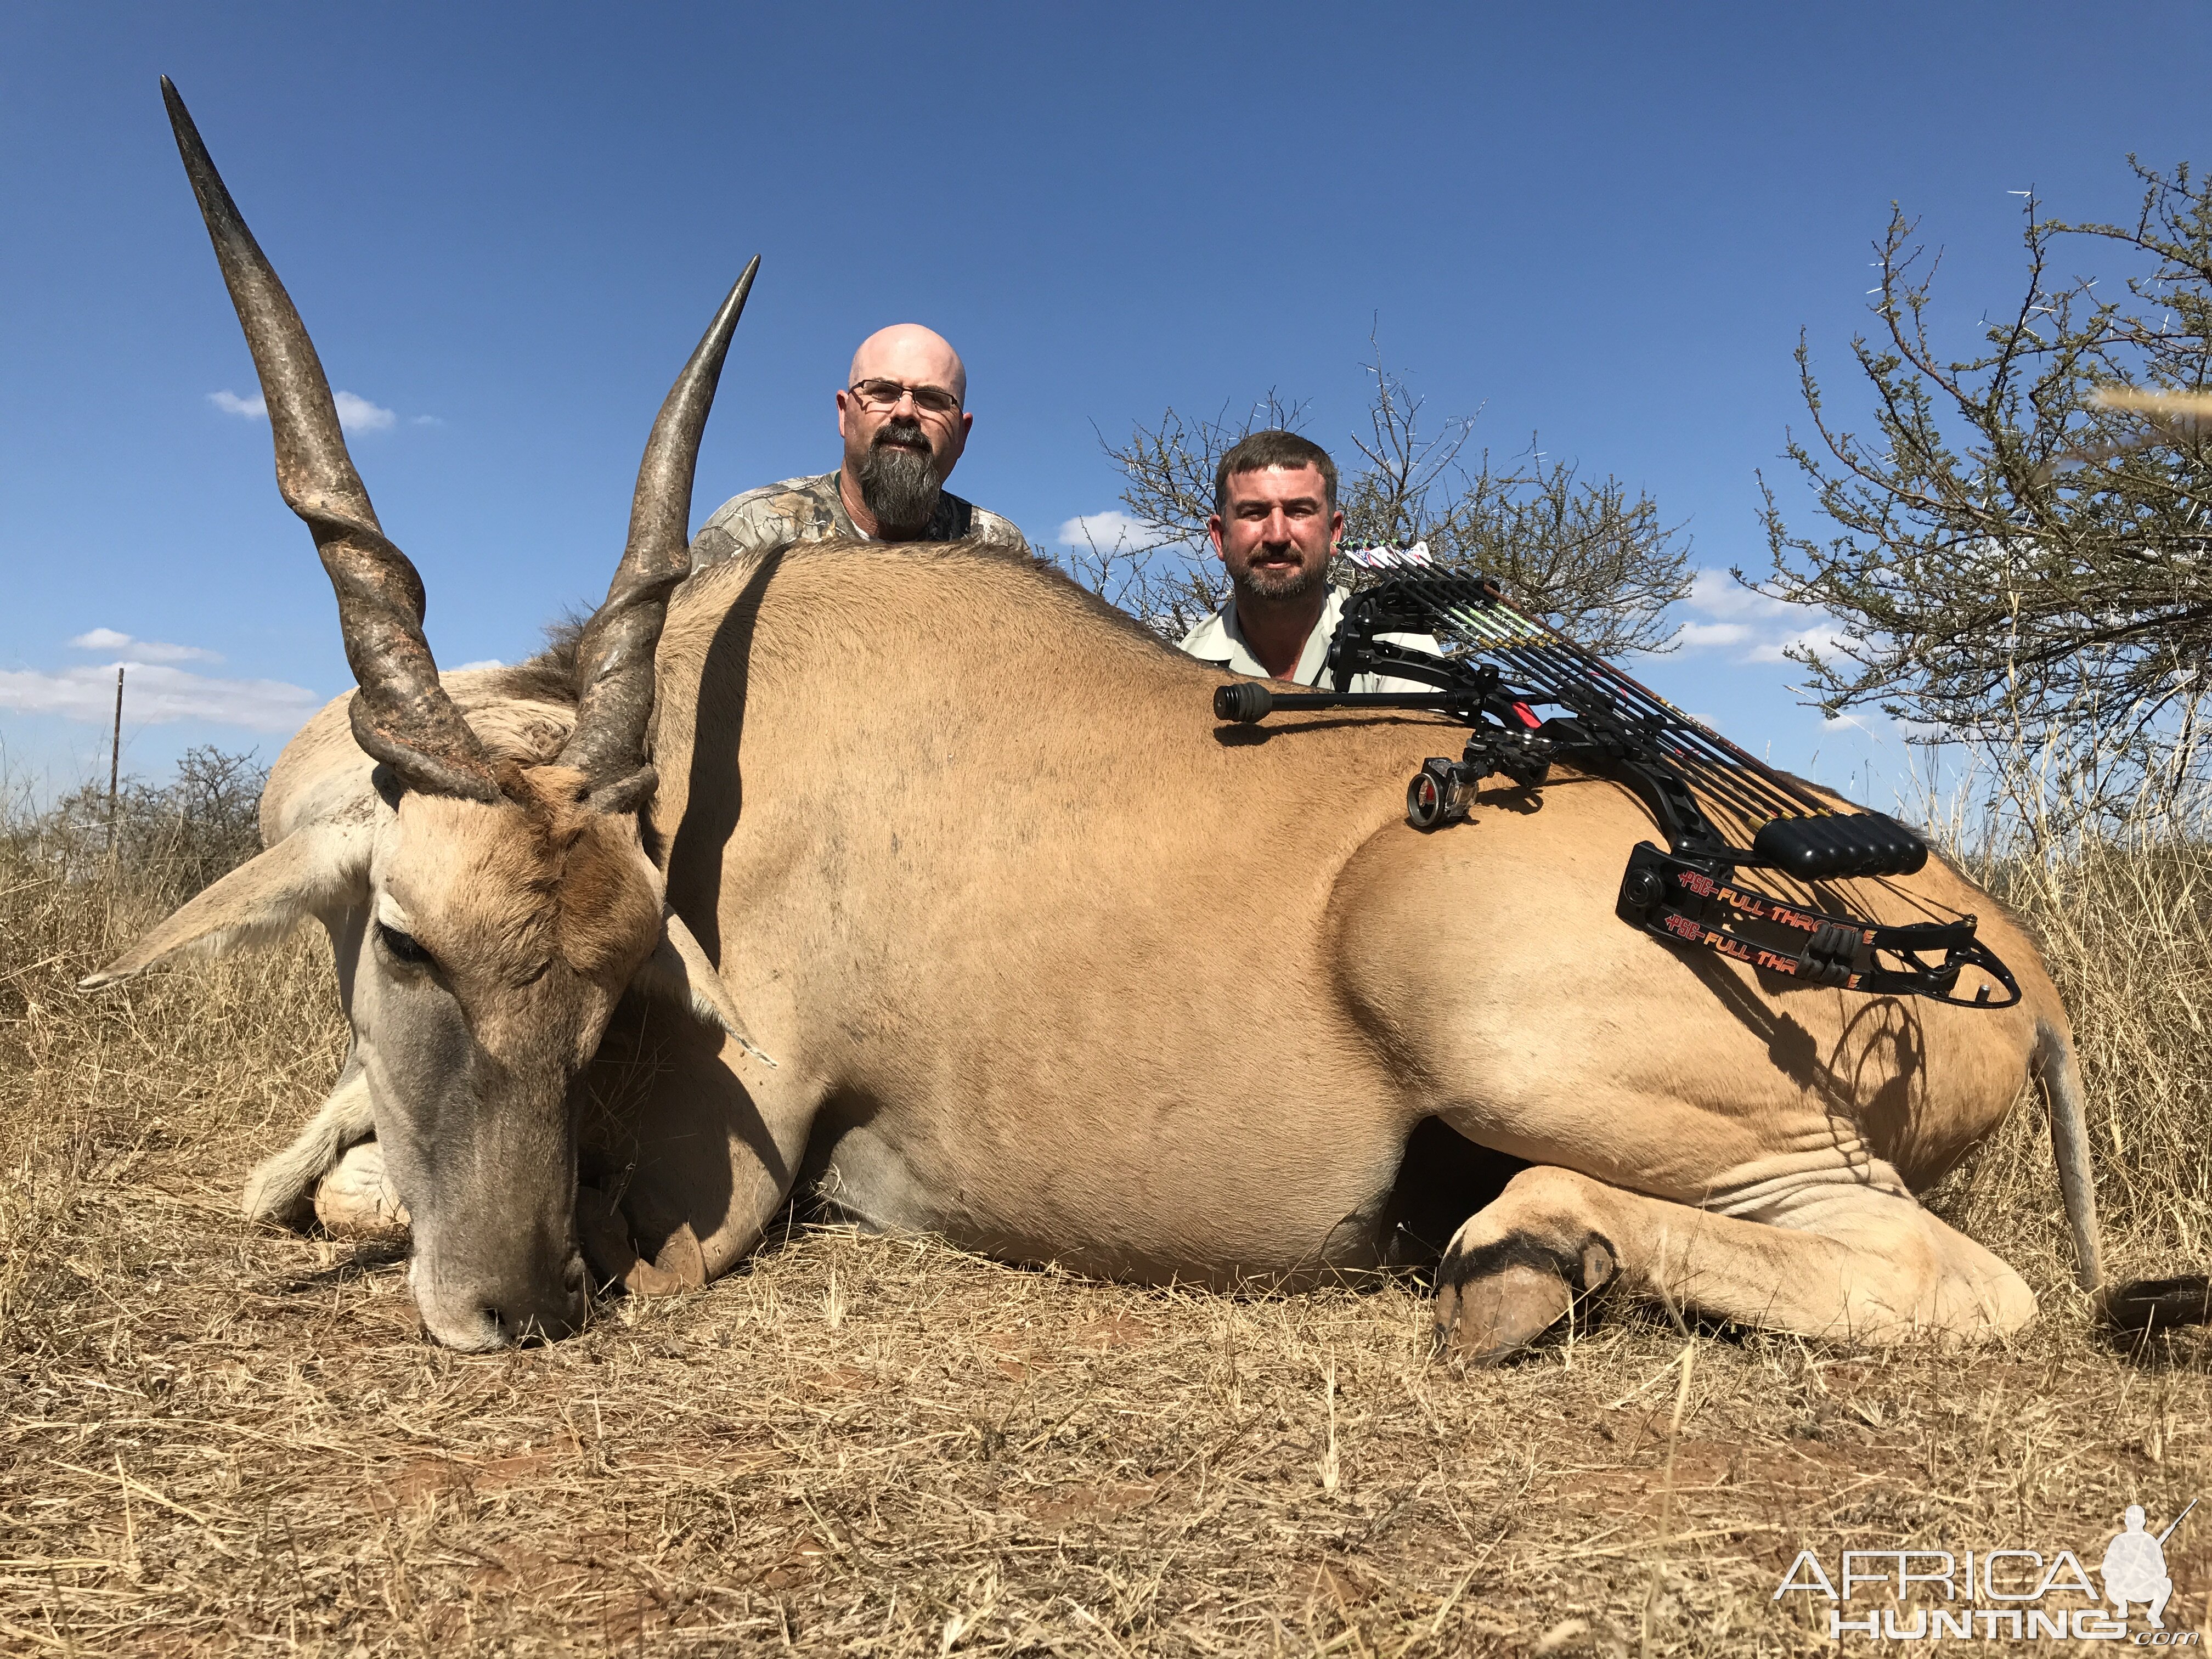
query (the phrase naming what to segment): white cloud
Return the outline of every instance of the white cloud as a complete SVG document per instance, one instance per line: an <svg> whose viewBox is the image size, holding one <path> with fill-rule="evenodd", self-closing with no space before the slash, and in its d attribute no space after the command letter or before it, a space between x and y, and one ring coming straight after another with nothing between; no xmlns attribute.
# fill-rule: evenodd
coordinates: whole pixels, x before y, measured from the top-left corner
<svg viewBox="0 0 2212 1659"><path fill-rule="evenodd" d="M1681 645L1689 648L1729 646L1741 643L1750 636L1751 629L1739 623L1683 623L1676 636Z"/></svg>
<svg viewBox="0 0 2212 1659"><path fill-rule="evenodd" d="M187 661L221 662L223 657L218 653L201 647L161 642L141 641L118 630L100 627L70 639L68 642L72 648L116 653L118 661L128 664L154 664Z"/></svg>
<svg viewBox="0 0 2212 1659"><path fill-rule="evenodd" d="M342 388L332 394L342 428L349 434L392 429L398 419L396 412ZM209 403L226 413L248 419L266 419L267 412L264 397L258 393L251 398L243 398L227 389L207 394ZM416 423L439 423L433 416L418 416Z"/></svg>
<svg viewBox="0 0 2212 1659"><path fill-rule="evenodd" d="M1103 553L1121 549L1134 550L1154 546L1172 537L1167 528L1115 508L1068 519L1060 526L1055 539L1062 546L1087 549L1094 545Z"/></svg>
<svg viewBox="0 0 2212 1659"><path fill-rule="evenodd" d="M325 701L308 689L272 680L220 679L159 664L125 664L125 719L132 724L159 724L189 719L205 720L269 732L290 733ZM47 714L104 724L113 716L114 665L66 668L55 672L0 670L0 708Z"/></svg>
<svg viewBox="0 0 2212 1659"><path fill-rule="evenodd" d="M1743 587L1725 570L1702 567L1695 574L1688 605L1711 617L1729 619L1780 617L1803 614L1805 608L1790 605Z"/></svg>
<svg viewBox="0 0 2212 1659"><path fill-rule="evenodd" d="M455 672L501 668L506 665L500 659L484 659L459 664L449 670L444 671Z"/></svg>
<svg viewBox="0 0 2212 1659"><path fill-rule="evenodd" d="M1756 592L1738 584L1725 570L1703 567L1695 573L1686 607L1706 619L1686 622L1677 637L1686 648L1732 649L1739 664L1771 664L1787 661L1787 650L1806 647L1825 654L1832 653L1844 636L1840 623L1815 607L1790 605Z"/></svg>
<svg viewBox="0 0 2212 1659"><path fill-rule="evenodd" d="M1754 647L1742 660L1753 663L1779 663L1790 660L1785 653L1793 648L1808 649L1824 655L1832 655L1843 643L1845 636L1840 626L1828 624L1800 630L1784 638L1767 641Z"/></svg>
<svg viewBox="0 0 2212 1659"><path fill-rule="evenodd" d="M344 390L334 392L334 400L342 427L347 432L378 431L390 429L397 420L396 412Z"/></svg>

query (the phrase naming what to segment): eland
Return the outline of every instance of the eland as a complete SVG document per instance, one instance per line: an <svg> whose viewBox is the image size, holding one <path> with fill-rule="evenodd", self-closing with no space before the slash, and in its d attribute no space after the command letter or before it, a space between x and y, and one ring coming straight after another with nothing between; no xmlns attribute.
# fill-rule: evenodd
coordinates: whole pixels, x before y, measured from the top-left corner
<svg viewBox="0 0 2212 1659"><path fill-rule="evenodd" d="M1438 1252L1437 1329L1466 1358L1505 1357L1606 1288L1780 1331L1872 1344L2002 1338L2035 1313L2024 1280L1916 1198L1993 1129L2033 1078L2046 1096L2082 1284L2101 1278L2080 1086L2065 1012L2024 932L1948 866L1855 889L1859 913L1884 923L1976 909L2023 995L1994 1012L1857 996L1654 943L1613 915L1623 856L1650 828L1634 797L1601 776L1555 776L1540 804L1498 790L1468 823L1431 836L1405 823L1403 780L1439 742L1423 716L1291 718L1264 732L1218 726L1207 711L1221 673L1188 660L1053 571L1000 552L825 543L738 558L685 580L688 519L698 441L757 260L726 299L654 422L608 599L567 646L521 669L440 677L423 635L421 581L381 529L349 457L313 343L165 80L173 125L267 395L283 497L307 522L333 585L356 690L311 720L274 767L262 810L266 852L191 901L86 986L116 983L169 957L270 938L312 915L329 930L353 1045L336 1090L295 1146L256 1173L248 1211L281 1212L368 1135L412 1230L412 1289L428 1331L465 1350L574 1330L595 1273L645 1291L702 1283L738 1263L798 1192L871 1229L932 1231L974 1250L1133 1279L1292 1285ZM596 1066L644 1052L618 1109L584 1121Z"/></svg>

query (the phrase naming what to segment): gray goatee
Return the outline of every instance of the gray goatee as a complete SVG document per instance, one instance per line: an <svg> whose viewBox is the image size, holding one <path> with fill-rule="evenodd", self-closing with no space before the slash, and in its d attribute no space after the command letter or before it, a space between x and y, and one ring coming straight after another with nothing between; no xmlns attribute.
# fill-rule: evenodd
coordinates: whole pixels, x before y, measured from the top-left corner
<svg viewBox="0 0 2212 1659"><path fill-rule="evenodd" d="M878 435L860 471L858 482L862 500L878 523L878 533L887 538L913 538L926 530L937 507L941 491L933 454L918 425L895 422ZM885 441L895 437L917 441L921 447L911 448L902 443Z"/></svg>

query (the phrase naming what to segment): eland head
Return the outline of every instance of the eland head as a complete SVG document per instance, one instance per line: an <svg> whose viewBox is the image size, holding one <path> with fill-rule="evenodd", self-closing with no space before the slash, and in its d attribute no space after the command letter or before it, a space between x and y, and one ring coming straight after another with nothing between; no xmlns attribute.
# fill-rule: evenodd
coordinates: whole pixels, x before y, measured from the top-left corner
<svg viewBox="0 0 2212 1659"><path fill-rule="evenodd" d="M349 1011L387 1170L413 1218L412 1285L426 1326L445 1344L470 1350L574 1330L589 1300L575 1228L578 1084L619 997L635 981L669 992L750 1047L712 964L665 902L664 880L644 848L637 813L656 785L645 744L666 597L688 570L688 521L697 449L727 348L759 262L754 259L731 290L658 414L640 470L626 546L606 597L578 641L575 720L556 753L517 756L487 744L447 694L423 633L424 588L412 563L385 535L346 448L329 385L300 315L240 215L174 87L162 88L182 157L258 373L271 425L282 496L307 524L335 592L346 654L358 684L349 710L353 738L374 762L374 799L289 836L191 902L83 986L97 989L185 950L216 951L283 933L308 912L356 917Z"/></svg>

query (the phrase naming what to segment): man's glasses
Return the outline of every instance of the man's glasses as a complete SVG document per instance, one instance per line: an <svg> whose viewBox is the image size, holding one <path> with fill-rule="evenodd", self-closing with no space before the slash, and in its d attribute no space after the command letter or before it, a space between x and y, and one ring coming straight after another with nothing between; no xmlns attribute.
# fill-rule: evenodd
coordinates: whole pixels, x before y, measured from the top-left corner
<svg viewBox="0 0 2212 1659"><path fill-rule="evenodd" d="M871 412L885 412L896 409L904 398L911 397L920 412L940 418L959 412L960 400L946 390L930 386L909 386L887 378L859 381L847 389Z"/></svg>

